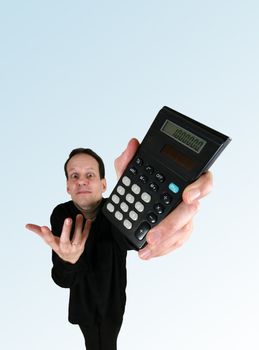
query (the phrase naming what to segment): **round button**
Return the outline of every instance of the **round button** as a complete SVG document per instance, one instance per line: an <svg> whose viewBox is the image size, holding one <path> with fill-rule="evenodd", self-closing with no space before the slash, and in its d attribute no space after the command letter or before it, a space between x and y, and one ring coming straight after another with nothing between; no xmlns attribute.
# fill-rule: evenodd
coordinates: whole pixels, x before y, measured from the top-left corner
<svg viewBox="0 0 259 350"><path fill-rule="evenodd" d="M154 168L152 166L148 165L145 167L146 172L151 175L153 174L154 170Z"/></svg>
<svg viewBox="0 0 259 350"><path fill-rule="evenodd" d="M159 188L159 186L155 183L153 182L149 184L150 189L154 191L155 192L157 192Z"/></svg>
<svg viewBox="0 0 259 350"><path fill-rule="evenodd" d="M147 219L151 224L155 224L157 221L157 217L155 213L151 212L152 213L148 213L147 218Z"/></svg>
<svg viewBox="0 0 259 350"><path fill-rule="evenodd" d="M137 157L135 161L135 162L138 166L142 166L143 162L143 160L139 157Z"/></svg>
<svg viewBox="0 0 259 350"><path fill-rule="evenodd" d="M108 203L106 207L108 211L112 213L112 211L113 213L115 208L114 205L112 203Z"/></svg>
<svg viewBox="0 0 259 350"><path fill-rule="evenodd" d="M126 197L126 201L132 204L133 202L134 204L135 199L133 195L129 194L127 194Z"/></svg>
<svg viewBox="0 0 259 350"><path fill-rule="evenodd" d="M123 223L124 227L126 227L129 231L132 227L132 223L127 219L125 219Z"/></svg>
<svg viewBox="0 0 259 350"><path fill-rule="evenodd" d="M159 182L163 183L165 180L165 179L164 175L158 172L159 173L156 173L155 177Z"/></svg>
<svg viewBox="0 0 259 350"><path fill-rule="evenodd" d="M178 185L172 182L173 183L170 183L168 187L169 187L170 191L171 191L176 194L177 193L178 193L180 189Z"/></svg>
<svg viewBox="0 0 259 350"><path fill-rule="evenodd" d="M117 211L115 213L115 218L119 220L120 222L123 218L123 214L121 212Z"/></svg>
<svg viewBox="0 0 259 350"><path fill-rule="evenodd" d="M141 198L145 203L149 203L151 201L151 197L147 192L143 192L141 196Z"/></svg>
<svg viewBox="0 0 259 350"><path fill-rule="evenodd" d="M129 171L132 175L136 175L138 171L137 170L135 167L131 167L129 170Z"/></svg>
<svg viewBox="0 0 259 350"><path fill-rule="evenodd" d="M139 194L141 190L141 189L137 184L133 184L131 188L132 192L136 194Z"/></svg>
<svg viewBox="0 0 259 350"><path fill-rule="evenodd" d="M124 187L119 185L117 188L117 192L121 195L123 196L125 193L125 188Z"/></svg>
<svg viewBox="0 0 259 350"><path fill-rule="evenodd" d="M116 204L118 204L120 202L120 198L115 194L113 195L112 196L112 201Z"/></svg>
<svg viewBox="0 0 259 350"><path fill-rule="evenodd" d="M162 214L164 211L164 206L160 203L158 203L154 205L154 209L157 214Z"/></svg>
<svg viewBox="0 0 259 350"><path fill-rule="evenodd" d="M128 213L129 207L125 202L122 202L120 206L120 207L122 210L122 211L126 213L127 211Z"/></svg>
<svg viewBox="0 0 259 350"><path fill-rule="evenodd" d="M130 186L131 182L130 178L129 178L126 176L124 176L122 180L123 184L126 186Z"/></svg>
<svg viewBox="0 0 259 350"><path fill-rule="evenodd" d="M138 212L143 212L144 208L144 205L140 202L136 202L135 207Z"/></svg>
<svg viewBox="0 0 259 350"><path fill-rule="evenodd" d="M138 214L134 211L133 210L129 212L129 216L133 221L137 221L138 219Z"/></svg>
<svg viewBox="0 0 259 350"><path fill-rule="evenodd" d="M148 177L144 175L140 175L139 178L140 181L145 184L146 183L148 182Z"/></svg>
<svg viewBox="0 0 259 350"><path fill-rule="evenodd" d="M172 198L170 194L169 193L165 193L161 195L161 199L164 204L168 205L172 202Z"/></svg>

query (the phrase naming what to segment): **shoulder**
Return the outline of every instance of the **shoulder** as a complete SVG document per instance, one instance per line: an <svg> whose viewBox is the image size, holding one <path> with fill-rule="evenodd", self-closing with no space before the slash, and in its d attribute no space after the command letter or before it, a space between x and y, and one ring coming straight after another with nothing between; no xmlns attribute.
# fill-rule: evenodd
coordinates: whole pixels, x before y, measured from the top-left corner
<svg viewBox="0 0 259 350"><path fill-rule="evenodd" d="M75 206L72 201L68 201L57 205L53 210L51 216L51 221L58 219L58 220L62 220L68 217L71 217L72 219L77 215L79 211L78 210Z"/></svg>
<svg viewBox="0 0 259 350"><path fill-rule="evenodd" d="M74 205L72 201L62 203L58 205L54 208L50 217L51 228L53 233L58 237L61 233L65 218L70 218L74 220L74 219L79 212L77 208Z"/></svg>

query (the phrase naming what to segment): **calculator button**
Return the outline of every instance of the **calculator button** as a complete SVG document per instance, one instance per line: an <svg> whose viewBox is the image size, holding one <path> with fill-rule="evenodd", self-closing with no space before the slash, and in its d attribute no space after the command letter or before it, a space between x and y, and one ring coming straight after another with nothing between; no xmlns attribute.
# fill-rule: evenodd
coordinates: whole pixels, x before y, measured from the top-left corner
<svg viewBox="0 0 259 350"><path fill-rule="evenodd" d="M130 230L132 227L132 223L128 220L126 220L128 219L124 220L123 224L126 228Z"/></svg>
<svg viewBox="0 0 259 350"><path fill-rule="evenodd" d="M148 182L148 177L144 175L140 175L139 178L140 181L145 184L146 183Z"/></svg>
<svg viewBox="0 0 259 350"><path fill-rule="evenodd" d="M143 164L143 160L139 157L137 158L136 158L135 162L138 166L142 166Z"/></svg>
<svg viewBox="0 0 259 350"><path fill-rule="evenodd" d="M129 212L129 216L133 221L137 221L138 219L138 214L134 211L133 210Z"/></svg>
<svg viewBox="0 0 259 350"><path fill-rule="evenodd" d="M129 194L128 194L126 196L126 201L132 204L133 202L134 204L135 198L133 195Z"/></svg>
<svg viewBox="0 0 259 350"><path fill-rule="evenodd" d="M154 191L155 192L157 192L159 188L159 186L155 183L150 183L149 185L150 189Z"/></svg>
<svg viewBox="0 0 259 350"><path fill-rule="evenodd" d="M145 203L149 203L151 201L151 197L147 192L143 192L141 196L141 198Z"/></svg>
<svg viewBox="0 0 259 350"><path fill-rule="evenodd" d="M125 193L125 188L124 187L119 185L117 188L117 192L121 195L123 196Z"/></svg>
<svg viewBox="0 0 259 350"><path fill-rule="evenodd" d="M130 186L131 182L130 178L129 178L126 176L125 175L122 179L122 183L126 186Z"/></svg>
<svg viewBox="0 0 259 350"><path fill-rule="evenodd" d="M135 207L138 212L143 212L144 208L144 205L140 202L136 202Z"/></svg>
<svg viewBox="0 0 259 350"><path fill-rule="evenodd" d="M146 172L150 174L151 176L153 174L154 170L154 168L152 166L148 165L145 167Z"/></svg>
<svg viewBox="0 0 259 350"><path fill-rule="evenodd" d="M137 170L135 167L131 167L129 170L129 171L132 175L136 175L138 171Z"/></svg>
<svg viewBox="0 0 259 350"><path fill-rule="evenodd" d="M169 205L171 203L172 199L171 195L169 193L165 193L161 195L161 199L164 204Z"/></svg>
<svg viewBox="0 0 259 350"><path fill-rule="evenodd" d="M136 194L139 194L141 192L141 188L136 184L133 184L131 188L132 192Z"/></svg>
<svg viewBox="0 0 259 350"><path fill-rule="evenodd" d="M146 235L151 228L150 224L148 222L144 222L142 223L141 223L137 230L136 229L135 236L139 241L143 240Z"/></svg>
<svg viewBox="0 0 259 350"><path fill-rule="evenodd" d="M106 207L108 211L112 213L112 211L113 213L115 208L114 205L112 203L108 203Z"/></svg>
<svg viewBox="0 0 259 350"><path fill-rule="evenodd" d="M157 218L156 214L151 212L152 213L148 213L147 218L147 219L151 224L155 224L157 222Z"/></svg>
<svg viewBox="0 0 259 350"><path fill-rule="evenodd" d="M156 173L155 177L159 182L163 183L165 180L165 179L164 175L158 172L159 173Z"/></svg>
<svg viewBox="0 0 259 350"><path fill-rule="evenodd" d="M179 186L178 186L174 183L173 182L168 185L170 186L168 186L171 191L176 194L177 193L178 193L180 189L179 190Z"/></svg>
<svg viewBox="0 0 259 350"><path fill-rule="evenodd" d="M154 210L155 210L157 214L162 214L164 211L164 206L162 204L158 203L154 205Z"/></svg>
<svg viewBox="0 0 259 350"><path fill-rule="evenodd" d="M111 196L113 197L111 198L114 203L117 204L120 202L120 198L115 194Z"/></svg>
<svg viewBox="0 0 259 350"><path fill-rule="evenodd" d="M117 211L115 213L115 218L119 220L120 222L123 218L123 214L121 212Z"/></svg>
<svg viewBox="0 0 259 350"><path fill-rule="evenodd" d="M125 202L122 202L120 206L120 207L122 210L122 211L126 213L127 211L128 213L129 207Z"/></svg>

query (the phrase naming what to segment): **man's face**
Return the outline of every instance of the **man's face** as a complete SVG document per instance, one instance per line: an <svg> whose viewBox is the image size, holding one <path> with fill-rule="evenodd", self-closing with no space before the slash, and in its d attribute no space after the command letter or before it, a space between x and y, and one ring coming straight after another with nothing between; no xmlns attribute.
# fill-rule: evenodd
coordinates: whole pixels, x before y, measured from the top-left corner
<svg viewBox="0 0 259 350"><path fill-rule="evenodd" d="M68 176L67 183L67 191L70 195L72 200L77 204L83 209L90 209L96 206L96 204L100 201L102 197L102 193L106 190L106 179L100 179L99 166L97 160L91 156L86 154L77 154L71 158L67 164L67 172Z"/></svg>

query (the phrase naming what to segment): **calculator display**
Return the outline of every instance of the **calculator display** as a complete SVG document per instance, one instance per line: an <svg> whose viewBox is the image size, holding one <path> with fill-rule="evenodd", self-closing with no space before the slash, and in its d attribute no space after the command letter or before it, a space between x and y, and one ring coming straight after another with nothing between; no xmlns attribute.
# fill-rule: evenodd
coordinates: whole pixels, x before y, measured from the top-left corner
<svg viewBox="0 0 259 350"><path fill-rule="evenodd" d="M207 171L231 140L229 137L201 123L165 106L161 109L151 125L133 158L129 163L102 209L104 214L111 222L126 238L136 250L142 249L146 243L146 236L153 227L161 222L182 200L182 195L185 188L203 173Z"/></svg>
<svg viewBox="0 0 259 350"><path fill-rule="evenodd" d="M206 141L197 136L169 120L166 120L161 129L161 131L187 147L197 153L200 153L206 143Z"/></svg>

